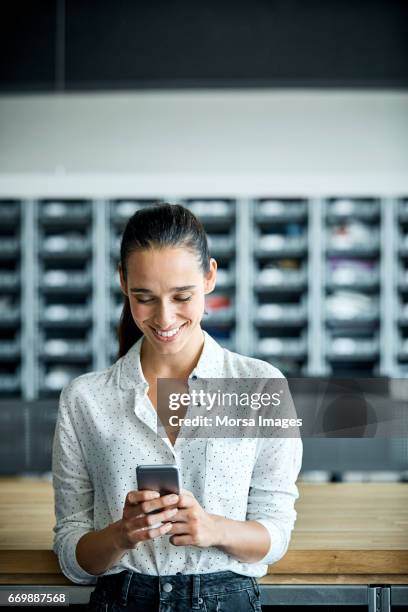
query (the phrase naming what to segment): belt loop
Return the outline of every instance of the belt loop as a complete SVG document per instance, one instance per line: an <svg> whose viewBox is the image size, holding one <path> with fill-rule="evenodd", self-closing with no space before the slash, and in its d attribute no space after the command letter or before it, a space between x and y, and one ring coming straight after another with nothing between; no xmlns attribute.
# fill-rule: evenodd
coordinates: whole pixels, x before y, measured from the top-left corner
<svg viewBox="0 0 408 612"><path fill-rule="evenodd" d="M200 597L200 576L201 575L197 574L193 576L193 583L192 604L192 609L195 610L199 610L201 605L202 601Z"/></svg>
<svg viewBox="0 0 408 612"><path fill-rule="evenodd" d="M125 575L123 581L121 589L120 602L122 606L126 606L127 604L128 593L133 574L132 570L128 570Z"/></svg>

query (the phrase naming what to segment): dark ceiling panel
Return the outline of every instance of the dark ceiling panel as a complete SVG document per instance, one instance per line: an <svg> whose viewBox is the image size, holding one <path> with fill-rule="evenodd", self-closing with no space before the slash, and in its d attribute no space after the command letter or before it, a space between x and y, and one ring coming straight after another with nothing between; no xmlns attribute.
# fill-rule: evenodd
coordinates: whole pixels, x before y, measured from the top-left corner
<svg viewBox="0 0 408 612"><path fill-rule="evenodd" d="M0 91L72 90L94 90L143 87L271 86L408 87L408 2L400 0L208 0L200 4L186 0L151 0L147 3L136 0L16 0L2 5L0 32ZM58 54L56 50L57 31L59 36Z"/></svg>
<svg viewBox="0 0 408 612"><path fill-rule="evenodd" d="M54 88L55 78L56 24L56 0L24 0L14 0L1 3L0 15L0 91L6 91L49 90Z"/></svg>
<svg viewBox="0 0 408 612"><path fill-rule="evenodd" d="M251 1L209 0L198 4L189 0L152 0L148 2L121 0L110 2L103 0L70 0L66 5L66 80L68 89L139 87L148 86L308 85L345 86L406 86L408 82L408 2L393 0L255 0Z"/></svg>

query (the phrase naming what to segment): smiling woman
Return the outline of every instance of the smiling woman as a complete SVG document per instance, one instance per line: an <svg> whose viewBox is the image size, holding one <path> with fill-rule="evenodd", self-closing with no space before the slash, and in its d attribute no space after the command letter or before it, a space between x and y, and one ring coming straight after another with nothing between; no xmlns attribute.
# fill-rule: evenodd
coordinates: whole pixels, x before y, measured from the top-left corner
<svg viewBox="0 0 408 612"><path fill-rule="evenodd" d="M88 373L72 381L62 391L53 448L53 475L56 515L54 548L65 576L78 583L97 582L91 598L91 609L139 610L142 602L144 612L157 611L164 601L169 612L182 612L193 609L248 612L261 609L256 578L265 575L268 564L278 561L286 552L296 516L294 503L299 494L295 483L301 466L302 446L300 438L254 438L248 441L226 439L182 438L170 428L165 437L158 436L157 379L176 378L181 392L207 378L282 378L281 372L268 363L225 350L201 327L206 295L215 288L217 264L210 256L204 227L189 210L179 205L164 204L140 210L129 219L122 238L119 272L124 304L119 327L119 360L105 371ZM147 464L176 464L181 472L183 487L177 496L150 490L137 490L135 467Z"/></svg>

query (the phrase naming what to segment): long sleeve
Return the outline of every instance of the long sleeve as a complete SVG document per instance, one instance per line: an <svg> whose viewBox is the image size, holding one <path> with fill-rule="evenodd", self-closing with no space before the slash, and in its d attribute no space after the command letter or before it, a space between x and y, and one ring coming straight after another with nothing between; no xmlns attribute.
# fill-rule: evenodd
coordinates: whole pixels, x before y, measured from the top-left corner
<svg viewBox="0 0 408 612"><path fill-rule="evenodd" d="M72 385L68 385L61 393L56 426L53 442L52 459L53 487L54 487L56 524L53 529L54 535L53 550L58 557L61 569L65 576L73 582L81 584L96 583L97 578L83 570L76 560L76 547L79 540L84 534L94 530L93 511L94 495L93 486L88 473L79 441L73 423L73 413L75 406Z"/></svg>
<svg viewBox="0 0 408 612"><path fill-rule="evenodd" d="M257 563L271 564L276 562L283 557L287 550L297 514L294 508L295 501L299 496L296 482L301 466L303 450L302 438L267 438L260 440L260 449L252 475L248 503L247 520L255 520L264 525L270 534L270 548L266 555Z"/></svg>

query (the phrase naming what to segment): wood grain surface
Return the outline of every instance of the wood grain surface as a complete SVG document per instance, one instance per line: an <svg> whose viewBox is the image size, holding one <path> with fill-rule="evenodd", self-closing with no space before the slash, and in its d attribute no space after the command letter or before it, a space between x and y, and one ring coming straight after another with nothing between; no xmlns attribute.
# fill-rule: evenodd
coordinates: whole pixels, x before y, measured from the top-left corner
<svg viewBox="0 0 408 612"><path fill-rule="evenodd" d="M361 584L381 582L404 584L408 583L408 485L403 483L351 483L309 484L299 483L300 496L296 504L298 516L288 552L279 562L269 567L269 573L260 581L280 584L335 583ZM52 551L53 529L55 524L52 486L49 481L20 478L0 478L0 584L36 583L51 584L71 584L61 573L57 558Z"/></svg>

